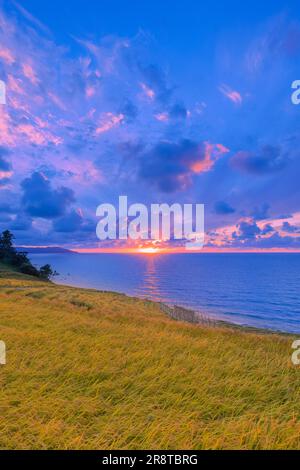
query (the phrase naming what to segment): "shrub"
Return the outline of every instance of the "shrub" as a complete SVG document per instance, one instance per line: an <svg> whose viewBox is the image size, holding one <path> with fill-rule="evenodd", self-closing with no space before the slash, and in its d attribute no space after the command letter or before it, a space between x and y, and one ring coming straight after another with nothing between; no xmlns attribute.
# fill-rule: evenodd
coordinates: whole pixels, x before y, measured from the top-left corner
<svg viewBox="0 0 300 470"><path fill-rule="evenodd" d="M50 280L50 278L58 274L57 272L52 270L51 266L49 264L45 264L47 265L42 266L39 271L39 274L41 278L46 280Z"/></svg>
<svg viewBox="0 0 300 470"><path fill-rule="evenodd" d="M39 277L39 271L30 263L26 263L25 261L20 267L20 269L21 273L30 275L34 276Z"/></svg>

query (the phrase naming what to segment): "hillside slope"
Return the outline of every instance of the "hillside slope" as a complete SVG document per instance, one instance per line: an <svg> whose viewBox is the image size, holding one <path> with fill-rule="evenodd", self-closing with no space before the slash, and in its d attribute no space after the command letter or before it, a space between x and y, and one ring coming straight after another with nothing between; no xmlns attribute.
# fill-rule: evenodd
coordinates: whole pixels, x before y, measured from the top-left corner
<svg viewBox="0 0 300 470"><path fill-rule="evenodd" d="M24 448L29 449L116 449L289 448L300 448L300 369L291 364L291 344L294 337L252 333L227 328L195 326L171 320L163 314L157 304L120 295L73 288L46 283L8 270L2 266L0 273L0 339L7 343L7 364L0 366L0 449Z"/></svg>

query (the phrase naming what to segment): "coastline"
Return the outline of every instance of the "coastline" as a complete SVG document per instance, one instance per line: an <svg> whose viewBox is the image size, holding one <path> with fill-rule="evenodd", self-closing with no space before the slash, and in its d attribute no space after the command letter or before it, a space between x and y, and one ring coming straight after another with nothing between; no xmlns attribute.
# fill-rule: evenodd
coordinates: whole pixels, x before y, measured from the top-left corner
<svg viewBox="0 0 300 470"><path fill-rule="evenodd" d="M221 256L212 254L203 256L200 261L199 256L167 255L158 256L154 255L77 255L34 255L30 258L37 267L48 262L54 266L60 274L54 282L80 287L121 292L131 296L147 298L170 305L176 305L203 313L213 319L236 325L271 331L296 334L300 333L299 299L297 292L297 279L299 268L299 260L295 254L290 260L286 254L262 255L225 254ZM258 272L257 276L247 274L249 265L253 272ZM278 265L285 267L279 270ZM281 288L277 289L278 284Z"/></svg>
<svg viewBox="0 0 300 470"><path fill-rule="evenodd" d="M101 290L93 288L74 286L68 284L51 282L55 285L67 287L73 289L81 289L98 293L108 293L118 295L125 296L134 300L143 300L159 306L163 313L175 321L180 321L198 326L223 327L229 328L248 333L255 333L266 334L281 335L295 337L296 333L287 332L283 331L238 324L228 321L209 317L209 315L190 308L175 304L167 303L153 300L143 297L129 295L123 292L107 290ZM179 317L173 314L174 309L178 309L180 312ZM196 319L190 319L195 315Z"/></svg>
<svg viewBox="0 0 300 470"><path fill-rule="evenodd" d="M180 321L198 326L220 327L227 328L248 333L268 334L288 336L289 337L295 337L296 333L287 332L283 331L238 324L232 322L210 317L206 314L190 308L175 304L167 303L153 300L143 297L128 295L127 293L111 290L103 290L86 287L74 286L63 283L57 283L53 280L51 281L47 281L47 285L59 286L71 289L102 294L111 294L123 296L138 301L145 301L157 305L164 314L175 321ZM13 273L18 277L39 282L31 276L24 275L5 266L0 263L0 281L1 281L3 270L9 269L8 273ZM0 282L0 289L10 286L1 286ZM174 314L174 310L176 310L176 314Z"/></svg>

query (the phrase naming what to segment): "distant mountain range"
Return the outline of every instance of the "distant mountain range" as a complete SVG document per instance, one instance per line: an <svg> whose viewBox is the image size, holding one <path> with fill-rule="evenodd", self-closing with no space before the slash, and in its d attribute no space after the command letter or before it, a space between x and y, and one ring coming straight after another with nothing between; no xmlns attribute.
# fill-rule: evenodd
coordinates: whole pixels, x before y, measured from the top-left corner
<svg viewBox="0 0 300 470"><path fill-rule="evenodd" d="M66 249L61 247L51 247L53 246L47 247L24 247L20 246L15 249L19 252L25 252L33 254L36 253L36 254L41 253L57 253L55 254L63 253L67 253L76 254L76 252L71 250Z"/></svg>

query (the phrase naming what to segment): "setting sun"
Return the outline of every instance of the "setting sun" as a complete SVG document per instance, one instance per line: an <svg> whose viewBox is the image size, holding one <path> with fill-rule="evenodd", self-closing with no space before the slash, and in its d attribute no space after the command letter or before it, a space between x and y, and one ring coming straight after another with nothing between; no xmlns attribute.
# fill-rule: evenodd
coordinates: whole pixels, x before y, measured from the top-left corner
<svg viewBox="0 0 300 470"><path fill-rule="evenodd" d="M137 252L141 253L150 254L155 254L159 252L160 250L159 248L149 247L142 247L138 249Z"/></svg>

